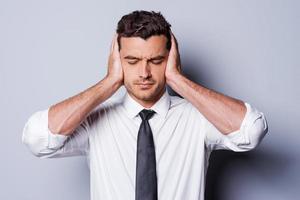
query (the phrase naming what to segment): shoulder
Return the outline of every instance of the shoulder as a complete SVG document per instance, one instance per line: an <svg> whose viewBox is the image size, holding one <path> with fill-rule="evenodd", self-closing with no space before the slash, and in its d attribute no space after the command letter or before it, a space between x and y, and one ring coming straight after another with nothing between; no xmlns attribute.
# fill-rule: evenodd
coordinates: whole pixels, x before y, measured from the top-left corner
<svg viewBox="0 0 300 200"><path fill-rule="evenodd" d="M95 107L88 115L86 119L88 123L89 122L91 124L96 121L98 121L99 118L105 119L108 115L120 109L122 103L121 99L113 97L109 98L100 104Z"/></svg>
<svg viewBox="0 0 300 200"><path fill-rule="evenodd" d="M179 96L171 96L170 94L170 109L173 108L195 108L189 101L184 98L183 98Z"/></svg>
<svg viewBox="0 0 300 200"><path fill-rule="evenodd" d="M93 109L92 113L98 112L96 113L107 112L112 112L110 111L116 110L120 108L122 104L122 99L117 97L111 97L109 98L103 102Z"/></svg>
<svg viewBox="0 0 300 200"><path fill-rule="evenodd" d="M182 113L189 113L197 111L197 109L186 99L182 97L178 96L170 96L170 110L180 110L184 112Z"/></svg>
<svg viewBox="0 0 300 200"><path fill-rule="evenodd" d="M193 117L204 118L203 114L189 101L186 99L179 96L170 96L170 110L182 110L184 114L185 112L189 117Z"/></svg>
<svg viewBox="0 0 300 200"><path fill-rule="evenodd" d="M170 94L170 108L183 106L187 103L189 102L185 99L179 96L171 96Z"/></svg>

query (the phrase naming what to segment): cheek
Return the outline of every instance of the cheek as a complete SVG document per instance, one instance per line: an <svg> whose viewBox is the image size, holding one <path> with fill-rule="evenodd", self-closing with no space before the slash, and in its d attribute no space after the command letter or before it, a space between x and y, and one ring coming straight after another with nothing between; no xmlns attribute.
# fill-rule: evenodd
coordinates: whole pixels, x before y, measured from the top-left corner
<svg viewBox="0 0 300 200"><path fill-rule="evenodd" d="M130 84L132 81L136 79L135 74L137 73L133 70L131 70L133 69L126 66L123 66L123 67L124 83L126 84Z"/></svg>
<svg viewBox="0 0 300 200"><path fill-rule="evenodd" d="M161 80L164 79L165 75L165 68L166 66L164 65L160 65L162 66L157 66L152 69L152 74L155 75L156 78Z"/></svg>

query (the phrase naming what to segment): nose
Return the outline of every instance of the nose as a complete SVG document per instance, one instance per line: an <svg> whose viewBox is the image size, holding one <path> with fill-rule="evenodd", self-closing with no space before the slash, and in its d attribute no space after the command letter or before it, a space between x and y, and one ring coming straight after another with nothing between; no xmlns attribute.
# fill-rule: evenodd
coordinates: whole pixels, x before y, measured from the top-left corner
<svg viewBox="0 0 300 200"><path fill-rule="evenodd" d="M149 78L150 76L151 78L151 71L150 67L147 62L148 61L144 61L140 67L140 73L139 77L145 79Z"/></svg>

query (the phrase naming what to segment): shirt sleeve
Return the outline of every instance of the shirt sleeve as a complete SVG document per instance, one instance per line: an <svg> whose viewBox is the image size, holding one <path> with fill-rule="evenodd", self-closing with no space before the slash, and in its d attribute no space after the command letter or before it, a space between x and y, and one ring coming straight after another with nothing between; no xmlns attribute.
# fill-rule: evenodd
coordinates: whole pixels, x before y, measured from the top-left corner
<svg viewBox="0 0 300 200"><path fill-rule="evenodd" d="M91 114L76 128L72 134L67 136L59 134L55 134L50 131L48 127L48 116L49 108L36 112L30 116L23 129L22 138L22 143L25 144L34 155L41 158L53 158L73 156L77 156L86 155L89 150L89 138L88 134L93 130L91 125L96 121L96 113Z"/></svg>
<svg viewBox="0 0 300 200"><path fill-rule="evenodd" d="M238 152L248 151L254 149L261 141L268 131L268 127L266 119L263 113L259 111L248 103L244 102L247 109L245 116L242 122L239 130L233 132L226 135L222 134L214 125L205 118L204 119L205 141L206 145L209 150L216 150L223 149L230 150Z"/></svg>

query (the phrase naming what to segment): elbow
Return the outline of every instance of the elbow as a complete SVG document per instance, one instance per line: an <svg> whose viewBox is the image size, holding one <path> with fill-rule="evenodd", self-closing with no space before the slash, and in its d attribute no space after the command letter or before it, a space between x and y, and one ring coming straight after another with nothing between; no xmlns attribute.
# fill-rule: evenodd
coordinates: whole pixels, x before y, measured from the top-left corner
<svg viewBox="0 0 300 200"><path fill-rule="evenodd" d="M266 135L268 132L268 124L266 119L263 113L261 113L260 117L256 119L252 125L251 125L247 131L248 133L249 142L245 149L249 151L254 149L258 147L263 139Z"/></svg>
<svg viewBox="0 0 300 200"><path fill-rule="evenodd" d="M33 155L37 157L41 157L43 156L42 151L43 147L42 149L40 141L34 138L30 138L26 136L25 135L23 132L22 142L30 151Z"/></svg>
<svg viewBox="0 0 300 200"><path fill-rule="evenodd" d="M261 113L258 118L255 119L251 125L247 125L245 126L237 132L236 137L233 141L229 142L228 146L231 146L230 150L231 149L236 152L244 152L253 150L258 147L261 142L267 133L268 131L268 126L267 121L263 113Z"/></svg>
<svg viewBox="0 0 300 200"><path fill-rule="evenodd" d="M34 156L42 158L45 155L54 150L48 148L48 135L45 117L46 112L44 111L39 111L30 116L23 129L22 136L22 144L24 144L30 151Z"/></svg>

